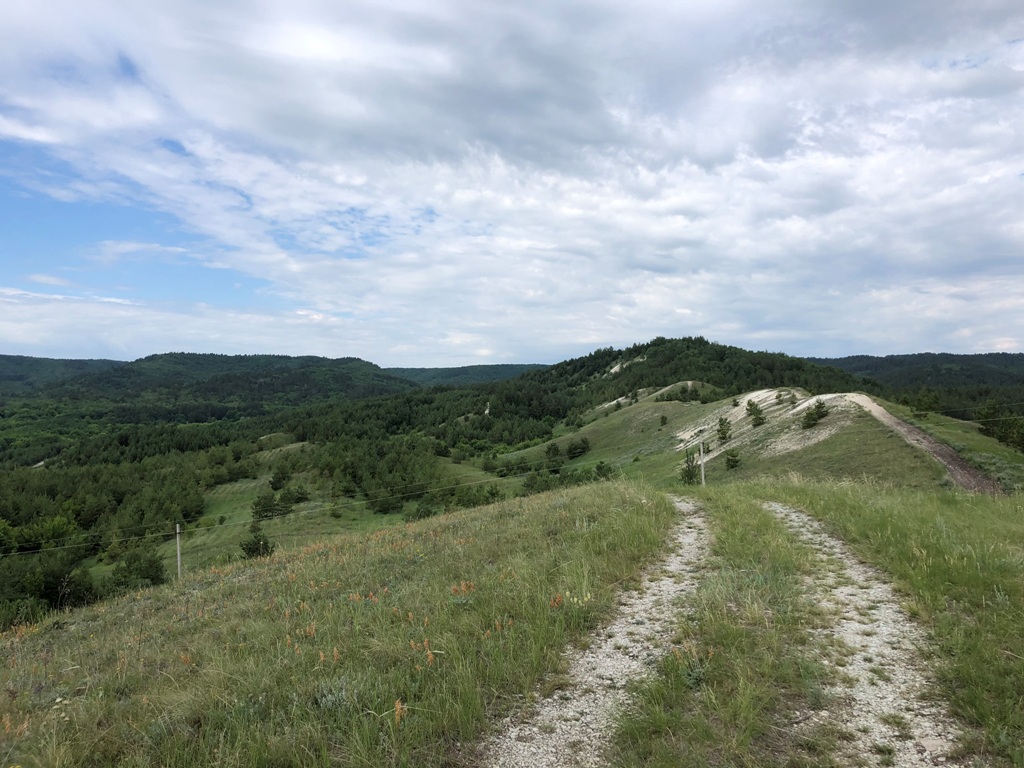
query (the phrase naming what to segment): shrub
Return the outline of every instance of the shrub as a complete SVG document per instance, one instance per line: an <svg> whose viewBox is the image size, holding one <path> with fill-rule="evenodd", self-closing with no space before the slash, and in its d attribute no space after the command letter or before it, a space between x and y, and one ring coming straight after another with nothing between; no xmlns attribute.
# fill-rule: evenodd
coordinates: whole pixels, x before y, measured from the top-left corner
<svg viewBox="0 0 1024 768"><path fill-rule="evenodd" d="M276 544L270 541L263 532L259 523L254 521L250 527L250 537L241 542L240 546L246 559L250 559L266 557L270 556L276 548Z"/></svg>

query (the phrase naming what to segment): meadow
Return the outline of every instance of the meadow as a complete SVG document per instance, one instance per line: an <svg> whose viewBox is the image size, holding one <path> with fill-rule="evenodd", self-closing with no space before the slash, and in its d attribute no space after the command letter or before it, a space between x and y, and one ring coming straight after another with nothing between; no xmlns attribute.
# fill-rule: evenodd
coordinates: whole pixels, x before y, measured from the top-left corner
<svg viewBox="0 0 1024 768"><path fill-rule="evenodd" d="M364 534L334 536L301 548L284 548L269 559L210 567L174 583L59 615L38 624L18 627L0 636L5 658L0 684L8 693L0 699L0 763L50 766L457 765L489 726L491 718L531 696L544 676L559 670L561 649L600 623L613 607L615 595L660 548L674 509L664 497L634 483L605 483L500 504ZM564 600L568 594L592 595L587 603Z"/></svg>

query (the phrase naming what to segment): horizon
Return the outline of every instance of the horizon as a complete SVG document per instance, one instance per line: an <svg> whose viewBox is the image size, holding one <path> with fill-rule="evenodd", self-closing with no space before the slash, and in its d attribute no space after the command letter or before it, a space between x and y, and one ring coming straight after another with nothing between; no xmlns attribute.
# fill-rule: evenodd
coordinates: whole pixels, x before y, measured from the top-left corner
<svg viewBox="0 0 1024 768"><path fill-rule="evenodd" d="M0 357L19 357L38 360L75 361L96 361L115 362L129 364L153 357L168 355L203 355L227 357L250 357L263 356L295 358L300 357L312 357L329 360L358 359L378 366L383 369L410 369L459 368L479 366L511 366L534 365L550 367L566 361L582 357L611 345L605 345L592 348L583 353L547 362L535 361L477 362L449 366L429 365L393 365L380 363L375 360L345 355L334 357L319 355L294 355L272 352L227 353L213 352L202 352L179 350L149 353L135 358L114 358L52 357L24 354L11 354L0 352ZM807 360L833 360L854 357L868 357L880 359L895 357L927 355L940 355L977 356L995 354L1024 354L1020 352L995 351L991 352L963 353L944 351L899 352L882 355L859 353L830 357L815 355L795 355L781 350L759 349L751 349L733 344L724 345L759 353L780 354ZM643 342L634 342L628 346L649 343L653 339ZM626 346L614 348L618 351L624 351ZM713 340L707 340L714 344L723 344Z"/></svg>

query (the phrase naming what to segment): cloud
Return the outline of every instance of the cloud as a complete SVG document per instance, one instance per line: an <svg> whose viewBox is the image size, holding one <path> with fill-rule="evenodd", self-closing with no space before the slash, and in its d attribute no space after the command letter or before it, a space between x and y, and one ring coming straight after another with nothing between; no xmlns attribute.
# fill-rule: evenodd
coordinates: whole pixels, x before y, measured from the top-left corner
<svg viewBox="0 0 1024 768"><path fill-rule="evenodd" d="M1021 321L1003 314L1008 284L1021 280L1024 233L1017 211L1024 179L1024 44L1013 39L1024 15L1017 2L925 4L922 0L788 4L785 11L742 0L699 7L647 2L488 3L447 0L379 4L153 2L132 8L96 1L83 5L54 1L13 11L0 39L0 139L41 147L65 168L23 182L72 203L130 206L173 216L189 246L164 245L158 236L98 240L90 255L101 263L182 260L266 281L265 295L287 306L244 315L254 337L214 306L177 305L170 314L182 337L111 330L96 302L42 324L57 338L83 328L139 354L217 341L227 351L258 341L274 351L359 353L400 363L502 359L548 360L607 344L698 332L726 342L810 354L910 351L938 346L971 351L1024 337ZM150 304L132 308L135 328L152 328L170 317Z"/></svg>
<svg viewBox="0 0 1024 768"><path fill-rule="evenodd" d="M44 285L57 286L69 286L72 284L68 280L53 275L37 273L26 276L30 281Z"/></svg>

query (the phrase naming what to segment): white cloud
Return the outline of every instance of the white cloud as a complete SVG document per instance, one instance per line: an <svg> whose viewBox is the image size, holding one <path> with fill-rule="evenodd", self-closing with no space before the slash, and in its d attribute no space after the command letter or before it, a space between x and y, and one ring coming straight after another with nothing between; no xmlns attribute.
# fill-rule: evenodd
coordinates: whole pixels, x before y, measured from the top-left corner
<svg viewBox="0 0 1024 768"><path fill-rule="evenodd" d="M1021 318L1004 315L1008 283L1022 282L1024 233L1018 211L1024 179L1024 44L1011 41L1024 16L1017 2L926 4L922 2L791 3L784 12L742 0L705 6L598 2L500 4L449 0L379 4L153 2L125 10L120 4L46 2L13 14L0 43L0 137L39 144L74 171L66 180L39 178L31 183L67 200L111 200L172 214L205 248L186 251L139 240L98 242L94 256L107 263L182 255L266 281L293 314L245 318L266 349L351 355L364 338L369 359L392 353L402 362L471 361L477 356L544 360L601 345L696 332L735 344L821 354L979 348L1024 338ZM213 321L220 311L182 306L174 317L183 337L95 331L143 353L198 344L250 349L247 330ZM103 322L101 308L91 303L84 319L60 312L49 324L55 339ZM131 310L139 328L150 311L145 305Z"/></svg>

